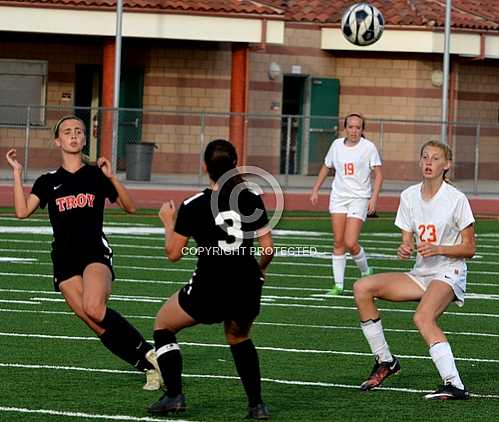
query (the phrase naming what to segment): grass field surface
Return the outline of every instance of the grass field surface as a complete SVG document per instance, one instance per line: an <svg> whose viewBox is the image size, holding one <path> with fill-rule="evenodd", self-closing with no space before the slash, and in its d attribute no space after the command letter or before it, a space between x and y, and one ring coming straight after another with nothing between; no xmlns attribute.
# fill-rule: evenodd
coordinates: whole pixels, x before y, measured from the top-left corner
<svg viewBox="0 0 499 422"><path fill-rule="evenodd" d="M468 264L468 290L464 308L451 305L440 321L449 338L463 380L474 397L467 402L427 402L421 397L441 383L423 340L411 322L416 303L392 303L379 301L386 336L393 353L401 359L401 374L388 379L381 389L363 393L357 388L371 370L373 359L361 332L351 290L359 272L349 259L347 268L346 291L343 296L330 297L325 294L332 284L330 262L332 239L327 214L295 213L286 215L274 232L274 241L280 252L271 264L263 293L262 311L251 333L260 355L264 397L275 421L498 421L499 416L499 225L494 221L477 221L477 255ZM68 309L61 295L53 291L50 255L51 231L46 213L39 212L26 221L15 220L12 210L3 209L0 215L0 421L77 421L81 420L152 421L178 420L201 421L234 421L243 419L246 413L246 400L220 325L199 326L182 331L178 336L184 358L184 388L189 411L178 417L161 418L147 416L146 406L160 397L160 392L143 391L144 376L109 353L82 322ZM163 302L188 280L195 264L195 257L189 256L174 264L164 259L162 227L155 213L147 211L133 217L109 210L104 227L114 251L114 267L117 277L109 304L135 324L147 339L152 339L153 318ZM409 269L414 261L402 262L394 256L401 237L393 224L393 214L367 220L361 240L376 273ZM309 256L296 256L297 248L318 252Z"/></svg>

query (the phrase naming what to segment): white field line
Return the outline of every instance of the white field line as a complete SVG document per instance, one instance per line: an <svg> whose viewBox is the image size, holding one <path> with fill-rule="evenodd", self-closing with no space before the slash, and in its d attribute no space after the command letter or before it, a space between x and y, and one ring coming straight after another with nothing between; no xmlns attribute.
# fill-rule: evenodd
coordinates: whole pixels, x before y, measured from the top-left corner
<svg viewBox="0 0 499 422"><path fill-rule="evenodd" d="M148 267L121 265L113 265L114 268L119 269L129 269L149 271L166 272L192 272L194 268L172 268ZM309 274L294 274L272 273L267 273L267 275L278 277L297 277L310 279L311 278L331 280L331 276L325 276ZM279 261L271 263L272 267L280 265L288 266L293 265L317 267L319 264L306 263L302 264L296 263L291 263L287 261ZM375 265L371 267L375 269L387 270L395 272L409 271L411 268L389 267ZM468 275L478 274L489 275L499 275L499 272L493 271L481 271L469 270ZM29 262L22 265L31 264L35 264L41 266L48 266L52 267L52 264L48 262L38 262L34 263ZM357 268L352 264L347 265L347 269L352 269ZM328 264L322 264L326 267L330 267ZM194 258L190 259L186 260L195 260Z"/></svg>
<svg viewBox="0 0 499 422"><path fill-rule="evenodd" d="M306 298L299 296L285 296L263 295L262 298L271 300L271 303L266 302L261 304L268 306L282 306L325 309L350 310L356 310L356 307L325 305L297 304L282 304L274 302L277 299L302 301L315 300L312 298ZM111 301L132 301L150 303L162 303L166 298L154 296L140 296L118 295L112 295L110 298ZM470 313L468 312L451 312L447 311L444 315L473 316L481 316L486 317L499 318L499 314ZM27 293L33 293L37 294L42 293L54 295L59 293L52 291L13 289L0 289L0 291L8 292ZM466 299L470 299L483 300L499 300L498 295L467 294ZM64 302L63 298L54 298L32 297L30 301L49 302ZM415 312L412 309L379 308L380 311L387 312L397 312L406 313ZM338 298L345 299L353 299L353 296L338 296ZM328 298L328 295L321 295L322 298ZM25 302L30 304L33 302ZM323 301L323 299L318 300Z"/></svg>
<svg viewBox="0 0 499 422"><path fill-rule="evenodd" d="M257 325L268 326L314 329L333 330L361 331L360 326L346 326L324 325L302 324L271 322L261 322L257 320L253 323ZM25 313L40 314L55 315L74 316L73 311L58 311L36 310L30 310L6 308L0 308L0 312L11 313ZM445 335L458 336L485 337L486 338L499 338L499 334L475 332L466 332L444 331ZM389 328L383 327L384 332L407 333L414 333L418 335L419 331L415 329L401 329ZM157 317L149 315L138 315L124 314L124 317L128 319L140 319L153 320Z"/></svg>
<svg viewBox="0 0 499 422"><path fill-rule="evenodd" d="M9 363L0 363L0 367L10 367L10 368L51 370L62 371L76 371L98 373L134 374L137 374L137 371L127 370L117 370L82 367L75 367L51 365L33 365ZM330 387L337 388L358 389L359 385L340 384L324 382L316 382L293 380L287 380L267 378L262 378L263 382L291 385L319 387ZM239 377L231 375L223 375L193 374L183 373L182 376L188 378L212 379L229 380L239 380ZM429 392L431 390L424 390L390 387L381 387L376 390L381 390L397 392L419 393L422 394ZM477 394L471 394L475 397L486 398L499 398L499 395ZM159 419L151 419L154 421L160 421ZM175 421L183 422L180 420L175 418ZM170 421L166 419L161 419L162 421ZM139 421L142 419L134 419Z"/></svg>
<svg viewBox="0 0 499 422"><path fill-rule="evenodd" d="M161 284L168 285L172 284L183 285L189 280L181 281L151 280L138 279L122 278L118 277L117 281L124 282L150 284ZM275 286L265 284L263 289L285 290L308 291L327 292L328 288L308 287L297 287ZM32 277L53 278L53 276L48 274L35 274L11 272L0 272L0 276L15 277ZM467 282L467 286L479 286L498 287L499 283L479 283ZM299 274L266 273L270 276L291 277L305 277L305 275ZM316 276L314 277L330 281L332 277L328 276ZM350 276L346 276L345 280L357 280L359 277ZM310 275L306 275L306 279L315 276ZM336 298L346 298L346 296L339 296Z"/></svg>
<svg viewBox="0 0 499 422"><path fill-rule="evenodd" d="M151 227L151 224L132 222L134 223L122 222L105 222L105 226L111 225L129 227L137 226L144 227ZM47 218L42 218L30 217L28 221L32 223L35 222L47 223ZM19 222L20 220L18 218L14 217L0 216L0 221L14 221ZM49 227L51 226L46 226Z"/></svg>
<svg viewBox="0 0 499 422"><path fill-rule="evenodd" d="M26 369L44 369L60 371L74 371L116 373L125 373L136 374L137 371L110 370L93 368L75 367L48 365L30 365L18 364L0 363L0 367L12 367ZM287 380L267 378L262 378L263 382L291 385L318 387L339 388L353 389L358 390L360 386L356 385L331 383L327 382L315 382L295 380ZM187 378L213 379L230 380L239 380L238 376L224 375L192 374L184 373L182 375ZM391 387L381 387L376 390L399 392L424 394L432 390L424 390L403 388ZM499 399L499 395L482 394L479 393L470 395L479 398L488 398ZM150 420L155 421L163 421L167 422L172 420L164 419L132 419L139 421L146 421ZM176 419L174 421L183 422L182 420Z"/></svg>
<svg viewBox="0 0 499 422"><path fill-rule="evenodd" d="M62 416L70 418L100 419L108 420L123 421L153 422L193 422L188 420L176 419L170 419L146 417L137 417L126 415L106 415L90 413L65 411L50 409L33 409L4 406L0 406L0 412L20 413L29 414L39 414L51 416Z"/></svg>
<svg viewBox="0 0 499 422"><path fill-rule="evenodd" d="M42 303L40 302L35 302L31 300L27 301L19 300L14 300L0 299L0 303L12 303L23 304L38 305Z"/></svg>
<svg viewBox="0 0 499 422"><path fill-rule="evenodd" d="M106 222L104 226L104 232L120 238L137 239L137 236L144 236L149 240L164 240L164 236L150 236L164 233L163 228L139 223L118 223ZM316 232L292 230L282 230L276 229L271 232L275 238L290 240L304 240L332 242L333 238L331 232ZM52 229L50 225L44 225L40 226L0 226L0 233L21 234L29 234L52 235ZM361 242L373 243L399 244L401 236L400 233L372 232L361 234ZM485 241L491 244L495 244L499 243L499 233L477 233L476 236L480 242ZM379 238L392 238L395 240L384 240ZM111 225L124 227L107 227Z"/></svg>
<svg viewBox="0 0 499 422"><path fill-rule="evenodd" d="M331 264L310 263L279 260L274 260L271 267L282 266L313 267L330 268ZM161 256L137 255L125 255L121 254L113 259L120 261L120 258L145 259L149 259L165 261L165 258ZM403 271L409 271L412 267L404 267L400 266L396 267L387 266L371 265L371 268L398 272ZM115 268L119 268L142 269L156 271L175 271L176 269L147 267L127 266L114 265ZM49 251L17 249L0 249L2 251L13 252L11 251L26 253L36 253L48 255ZM484 271L468 270L468 274L472 275L476 274L497 275L499 272L493 271ZM473 265L499 265L499 261L480 261L478 262L472 262ZM16 258L7 258L6 260L13 264L25 264L27 263L34 264L34 262L15 262ZM190 261L194 262L198 259L194 257L183 257L183 261ZM37 265L52 265L51 263L45 262L36 262ZM356 268L354 264L350 263L347 265L347 269L352 269ZM306 278L321 277L324 276L308 275L307 273ZM177 269L179 271L187 271L184 269ZM279 276L283 276L280 274L273 274ZM411 261L407 261L407 263L411 263ZM292 276L299 276L297 275L289 275Z"/></svg>
<svg viewBox="0 0 499 422"><path fill-rule="evenodd" d="M256 349L266 351L277 352L305 354L334 355L347 356L359 356L372 357L372 353L362 352L342 351L332 350L310 349L282 348L278 347L264 346L259 345ZM72 336L40 334L26 333L0 332L0 337L34 338L39 339L81 341L98 341L98 337ZM188 342L178 342L183 346L199 347L222 348L228 348L229 346L225 344ZM488 363L499 364L499 359L469 358L462 358L454 356L456 361L471 362ZM431 356L409 355L397 354L397 358L423 360L430 360Z"/></svg>
<svg viewBox="0 0 499 422"><path fill-rule="evenodd" d="M300 266L307 266L330 267L330 264L310 263L301 262L285 261L279 258L292 257L310 259L325 259L330 260L331 256L331 251L321 252L301 252L304 247L309 248L314 247L314 245L280 245L276 243L276 254L274 260L274 264L282 264ZM377 253L367 253L368 259L375 260L387 259L391 261L399 261L393 249L376 248L377 251L385 250L393 253L390 254ZM49 247L45 250L37 249L16 248L11 247L7 248L0 248L2 252L39 254L46 255L50 254ZM115 255L119 258L151 259L164 261L166 259L162 253L155 255L140 255L136 254L130 255L118 253ZM136 249L151 249L163 251L164 247L155 247L140 245L122 245L116 244L112 247L120 247ZM499 261L484 261L480 255L471 260L467 260L468 264L474 264L499 265ZM182 260L195 260L198 258L194 255L190 256L185 255ZM412 258L403 262L405 265L409 264L412 266L416 259ZM498 256L498 254L481 254L483 255ZM7 258L9 259L18 259L29 260L25 258ZM194 250L194 246L188 248ZM278 248L285 248L281 250Z"/></svg>
<svg viewBox="0 0 499 422"><path fill-rule="evenodd" d="M271 301L271 303L261 303L266 305L304 307L322 308L329 309L333 309L356 310L356 307L325 305L289 304L284 304L276 303L275 300L317 301L324 302L329 296L325 294L323 295L311 295L316 297L291 296L275 295L263 295L262 299ZM150 303L161 303L167 298L154 296L135 296L113 294L110 298L111 301L139 302ZM0 289L0 292L39 294L59 295L59 293L54 291L15 289ZM30 297L30 302L23 302L29 304L39 304L42 302L64 302L63 298ZM472 293L466 295L465 299L490 300L499 300L499 295L474 294ZM450 312L446 311L445 315L485 316L488 317L499 317L499 314L468 313L462 312ZM400 312L404 313L415 312L412 309L379 308L380 311L387 312ZM344 295L337 298L352 300L354 296L346 296ZM9 302L12 300L5 300ZM19 303L23 303L21 300Z"/></svg>

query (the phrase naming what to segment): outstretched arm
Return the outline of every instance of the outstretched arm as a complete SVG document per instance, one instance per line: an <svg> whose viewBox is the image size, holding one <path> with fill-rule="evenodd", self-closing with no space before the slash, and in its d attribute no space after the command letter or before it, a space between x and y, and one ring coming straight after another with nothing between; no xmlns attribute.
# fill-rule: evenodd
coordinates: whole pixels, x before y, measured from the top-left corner
<svg viewBox="0 0 499 422"><path fill-rule="evenodd" d="M21 219L28 218L38 208L40 201L36 195L30 194L27 199L23 191L22 173L22 165L17 160L15 149L10 149L6 155L6 159L9 165L12 169L13 179L13 186L15 214L17 218Z"/></svg>
<svg viewBox="0 0 499 422"><path fill-rule="evenodd" d="M112 168L111 164L108 159L101 157L97 160L97 166L101 169L105 176L109 178L109 179L115 188L118 194L117 202L120 207L126 212L131 214L136 212L136 208L133 199L128 191L120 181L116 175L112 173Z"/></svg>

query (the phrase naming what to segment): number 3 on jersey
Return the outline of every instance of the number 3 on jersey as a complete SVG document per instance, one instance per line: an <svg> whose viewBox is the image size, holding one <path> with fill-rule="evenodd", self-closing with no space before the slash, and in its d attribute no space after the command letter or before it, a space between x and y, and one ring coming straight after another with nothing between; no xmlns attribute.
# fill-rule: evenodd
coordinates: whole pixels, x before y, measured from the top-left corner
<svg viewBox="0 0 499 422"><path fill-rule="evenodd" d="M346 163L344 163L344 172L345 176L353 176L354 174L354 163L350 162Z"/></svg>
<svg viewBox="0 0 499 422"><path fill-rule="evenodd" d="M431 224L422 224L418 226L419 237L422 242L436 242L437 240L437 236L436 229L435 225Z"/></svg>
<svg viewBox="0 0 499 422"><path fill-rule="evenodd" d="M234 237L234 241L218 241L218 246L225 251L233 251L239 248L243 241L243 232L241 229L241 218L239 214L232 210L220 212L216 217L215 220L216 225L220 226L227 222L231 222L232 226L227 224L227 230L226 230L229 235Z"/></svg>

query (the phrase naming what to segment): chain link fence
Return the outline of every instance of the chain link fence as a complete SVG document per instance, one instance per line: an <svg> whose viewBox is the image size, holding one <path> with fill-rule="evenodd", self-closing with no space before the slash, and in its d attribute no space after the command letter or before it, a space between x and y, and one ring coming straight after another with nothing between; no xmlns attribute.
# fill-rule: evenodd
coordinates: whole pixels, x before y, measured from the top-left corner
<svg viewBox="0 0 499 422"><path fill-rule="evenodd" d="M126 180L131 166L137 166L137 149L129 145L153 145L155 150L148 157L151 182L169 185L205 185L206 179L201 164L204 147L210 140L218 138L229 139L231 133L237 133L245 142L245 164L259 167L276 176L284 189L306 189L312 186L332 140L343 135L343 117L184 112L147 109L112 109L77 107L25 107L0 105L0 150L2 154L0 178L8 179L12 176L3 157L9 148L16 148L24 167L24 179L29 182L45 172L60 166L60 155L53 141L52 127L62 115L75 114L86 123L87 143L84 152L94 162L102 153L103 147L112 145L114 119L118 120L117 139L114 157L107 157L116 163L117 170ZM490 123L448 122L448 143L453 147L454 157L451 178L457 186L467 193L478 194L499 194L499 125ZM397 190L421 180L418 163L420 146L427 140L440 140L442 122L407 120L368 119L366 123L365 137L375 143L383 160L385 182L384 190Z"/></svg>

